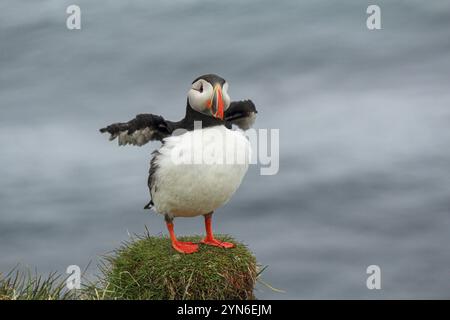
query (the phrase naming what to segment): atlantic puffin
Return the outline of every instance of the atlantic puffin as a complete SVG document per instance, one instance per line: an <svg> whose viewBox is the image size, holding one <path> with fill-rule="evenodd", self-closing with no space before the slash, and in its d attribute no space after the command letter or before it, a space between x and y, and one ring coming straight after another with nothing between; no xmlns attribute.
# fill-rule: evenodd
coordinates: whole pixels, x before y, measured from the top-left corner
<svg viewBox="0 0 450 320"><path fill-rule="evenodd" d="M150 201L144 208L154 210L158 213L164 215L172 246L178 252L188 254L198 251L198 245L191 242L181 242L175 237L173 221L175 217L187 217L204 216L206 236L200 243L225 248L232 248L235 244L218 240L214 237L212 227L212 215L215 210L227 203L238 188L247 171L251 152L250 143L243 133L253 125L257 112L252 100L230 101L227 81L215 74L206 74L195 79L188 92L185 118L176 122L167 120L160 116L152 114L140 114L128 122L112 124L99 130L103 133L110 133L110 141L118 138L118 145L132 145L141 146L152 140L162 141L161 147L152 153L148 181Z"/></svg>

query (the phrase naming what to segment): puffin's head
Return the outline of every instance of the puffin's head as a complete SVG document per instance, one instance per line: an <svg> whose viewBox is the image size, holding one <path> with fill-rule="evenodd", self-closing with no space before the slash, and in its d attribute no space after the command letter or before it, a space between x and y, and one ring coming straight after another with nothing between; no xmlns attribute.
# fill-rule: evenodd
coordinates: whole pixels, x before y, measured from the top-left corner
<svg viewBox="0 0 450 320"><path fill-rule="evenodd" d="M227 110L230 104L230 98L227 93L228 87L228 83L222 78L213 74L208 74L199 77L193 81L192 86L188 93L188 102L191 108L197 111L210 116L223 120L225 111Z"/></svg>

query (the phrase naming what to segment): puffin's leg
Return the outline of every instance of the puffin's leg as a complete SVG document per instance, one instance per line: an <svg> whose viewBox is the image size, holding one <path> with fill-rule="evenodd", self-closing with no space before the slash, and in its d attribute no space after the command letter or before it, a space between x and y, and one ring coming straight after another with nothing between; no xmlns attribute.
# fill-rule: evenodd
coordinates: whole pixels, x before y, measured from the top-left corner
<svg viewBox="0 0 450 320"><path fill-rule="evenodd" d="M168 231L170 236L172 247L177 251L181 253L188 254L198 251L198 245L195 244L191 242L184 242L178 241L175 235L174 230L173 218L167 215L165 215L165 219Z"/></svg>
<svg viewBox="0 0 450 320"><path fill-rule="evenodd" d="M203 245L204 244L225 248L233 248L235 245L232 243L227 242L223 242L214 238L212 228L212 216L213 212L212 212L205 215L204 214L205 222L206 236L202 241Z"/></svg>

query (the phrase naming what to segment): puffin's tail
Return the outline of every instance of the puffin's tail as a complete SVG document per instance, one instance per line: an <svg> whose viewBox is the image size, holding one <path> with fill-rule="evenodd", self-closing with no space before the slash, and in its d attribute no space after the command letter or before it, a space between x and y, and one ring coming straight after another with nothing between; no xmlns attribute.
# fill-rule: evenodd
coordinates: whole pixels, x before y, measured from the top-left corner
<svg viewBox="0 0 450 320"><path fill-rule="evenodd" d="M152 209L154 205L153 201L151 199L150 202L146 205L145 205L144 209Z"/></svg>

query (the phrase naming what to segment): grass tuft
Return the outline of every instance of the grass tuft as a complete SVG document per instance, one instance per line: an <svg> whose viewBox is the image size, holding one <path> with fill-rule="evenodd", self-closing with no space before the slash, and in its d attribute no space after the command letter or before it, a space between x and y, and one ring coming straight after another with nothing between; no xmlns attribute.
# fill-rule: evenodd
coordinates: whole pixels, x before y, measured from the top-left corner
<svg viewBox="0 0 450 320"><path fill-rule="evenodd" d="M103 274L97 284L89 287L84 293L90 296L83 298L98 299L198 299L204 300L227 299L255 299L253 291L257 276L256 259L245 246L227 235L216 236L219 240L236 243L236 248L226 249L203 245L200 245L199 252L187 255L178 253L171 247L169 239L165 237L152 237L148 235L126 243L110 255L104 258L104 262L100 268ZM202 236L179 237L181 241L201 242Z"/></svg>
<svg viewBox="0 0 450 320"><path fill-rule="evenodd" d="M68 300L76 298L75 292L67 290L65 279L55 273L52 273L46 277L31 273L30 271L19 270L17 267L5 276L0 275L0 300Z"/></svg>
<svg viewBox="0 0 450 320"><path fill-rule="evenodd" d="M219 240L236 243L236 248L226 249L203 245L199 246L199 252L188 255L178 253L171 246L169 239L165 237L151 237L148 232L145 236L132 238L129 242L124 243L121 247L103 258L99 266L100 274L95 282L89 282L78 290L68 290L66 286L66 278L54 272L45 277L16 267L4 277L0 272L0 300L75 300L146 299L195 299L208 300L221 299L246 300L255 299L253 291L256 282L264 269L258 271L255 257L243 244L226 235L216 236ZM180 241L189 241L199 243L203 237L199 236L180 237Z"/></svg>

